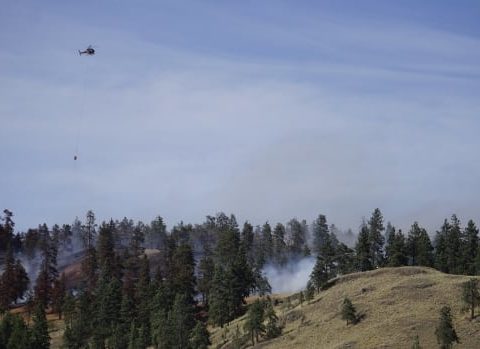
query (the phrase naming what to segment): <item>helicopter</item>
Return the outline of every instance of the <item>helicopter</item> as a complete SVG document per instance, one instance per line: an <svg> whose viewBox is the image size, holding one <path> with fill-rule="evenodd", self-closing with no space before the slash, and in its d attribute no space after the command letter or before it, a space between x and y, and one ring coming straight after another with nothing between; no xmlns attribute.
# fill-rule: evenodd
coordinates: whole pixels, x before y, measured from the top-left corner
<svg viewBox="0 0 480 349"><path fill-rule="evenodd" d="M95 49L91 46L93 45L90 45L83 51L78 50L78 51L80 55L85 54L89 55L90 56L95 54Z"/></svg>

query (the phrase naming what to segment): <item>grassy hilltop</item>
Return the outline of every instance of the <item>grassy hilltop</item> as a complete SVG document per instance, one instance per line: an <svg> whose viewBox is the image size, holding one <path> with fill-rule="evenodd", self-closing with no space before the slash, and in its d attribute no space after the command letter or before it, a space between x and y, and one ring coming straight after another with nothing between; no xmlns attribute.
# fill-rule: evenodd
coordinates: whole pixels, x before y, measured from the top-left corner
<svg viewBox="0 0 480 349"><path fill-rule="evenodd" d="M285 324L283 334L275 339L259 343L255 348L270 348L287 349L300 348L304 349L391 348L411 348L414 336L418 334L422 348L438 348L435 332L439 316L439 310L444 304L452 307L454 325L461 342L454 348L480 348L480 317L470 322L468 312L464 312L461 297L461 284L470 277L445 274L430 268L414 267L402 267L400 268L385 268L367 272L346 275L332 281L332 287L319 293L311 302L304 302L302 306L295 295L281 297L283 302L275 307L276 312ZM231 341L238 329L242 331L244 317L233 321L226 329L212 328L213 347L233 348ZM341 305L345 296L350 298L363 318L358 324L346 326L340 315Z"/></svg>

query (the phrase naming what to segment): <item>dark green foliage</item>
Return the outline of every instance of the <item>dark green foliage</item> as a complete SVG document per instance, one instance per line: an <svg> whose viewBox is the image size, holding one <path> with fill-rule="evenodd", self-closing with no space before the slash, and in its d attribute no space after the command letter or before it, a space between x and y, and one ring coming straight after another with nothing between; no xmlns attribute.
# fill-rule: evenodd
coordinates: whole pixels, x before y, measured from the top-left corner
<svg viewBox="0 0 480 349"><path fill-rule="evenodd" d="M152 326L152 340L154 345L158 348L164 349L173 348L174 343L174 331L173 324L169 320L167 313L163 310L160 310L153 313L151 322Z"/></svg>
<svg viewBox="0 0 480 349"><path fill-rule="evenodd" d="M342 275L350 273L355 270L355 255L354 250L349 247L343 243L339 243L337 246L335 259L337 267L337 272Z"/></svg>
<svg viewBox="0 0 480 349"><path fill-rule="evenodd" d="M98 265L104 275L109 278L114 276L116 274L116 261L114 247L114 235L115 225L112 219L109 224L103 222L99 230L97 244L97 255L96 260L98 261Z"/></svg>
<svg viewBox="0 0 480 349"><path fill-rule="evenodd" d="M460 274L464 273L464 265L462 259L462 234L459 219L453 214L450 223L445 219L440 231L438 231L435 240L435 264L436 268L443 272Z"/></svg>
<svg viewBox="0 0 480 349"><path fill-rule="evenodd" d="M48 332L48 326L45 311L44 305L42 303L38 303L34 310L33 319L33 323L31 331L31 347L38 349L48 349L50 346L50 338Z"/></svg>
<svg viewBox="0 0 480 349"><path fill-rule="evenodd" d="M432 267L434 258L433 257L433 247L429 236L427 232L424 228L420 227L418 223L414 222L409 231L408 234L406 246L407 256L409 260L409 265L418 266L423 266Z"/></svg>
<svg viewBox="0 0 480 349"><path fill-rule="evenodd" d="M175 300L173 307L169 314L168 318L173 330L173 344L172 348L176 348L181 349L190 347L189 346L191 332L195 324L194 316L193 312L193 308L189 300L185 295L177 294Z"/></svg>
<svg viewBox="0 0 480 349"><path fill-rule="evenodd" d="M221 266L217 266L215 269L210 295L209 314L209 318L212 323L219 326L224 327L222 326L231 320L233 314L230 313L231 294L228 286L230 281L226 279L227 275L225 271Z"/></svg>
<svg viewBox="0 0 480 349"><path fill-rule="evenodd" d="M313 285L318 293L323 285L328 281L329 274L328 273L327 267L324 259L321 255L317 255L316 263L310 276L310 280Z"/></svg>
<svg viewBox="0 0 480 349"><path fill-rule="evenodd" d="M320 214L313 224L313 252L316 254L320 254L321 250L325 243L326 238L329 236L329 230L327 222L325 215Z"/></svg>
<svg viewBox="0 0 480 349"><path fill-rule="evenodd" d="M264 306L262 301L261 303L258 299L252 304L251 304L248 310L246 319L244 325L244 329L251 338L252 342L252 345L255 345L255 339L258 344L260 334L261 335L264 334L266 330L264 323L263 325L264 319Z"/></svg>
<svg viewBox="0 0 480 349"><path fill-rule="evenodd" d="M262 228L261 235L261 251L264 261L267 262L271 261L273 256L273 241L272 230L270 225L267 221L263 226Z"/></svg>
<svg viewBox="0 0 480 349"><path fill-rule="evenodd" d="M210 256L206 255L202 257L199 263L198 270L198 291L202 294L203 302L208 305L209 296L212 285L213 278L215 269L214 261Z"/></svg>
<svg viewBox="0 0 480 349"><path fill-rule="evenodd" d="M174 294L184 294L192 305L195 293L195 286L196 282L194 273L195 267L195 262L192 249L189 244L180 244L174 251L168 274L168 278L169 286Z"/></svg>
<svg viewBox="0 0 480 349"><path fill-rule="evenodd" d="M208 349L208 346L211 345L210 336L205 324L199 321L197 321L195 326L192 331L190 341L190 347L193 349Z"/></svg>
<svg viewBox="0 0 480 349"><path fill-rule="evenodd" d="M474 317L474 313L475 307L480 304L480 298L479 279L471 279L464 283L462 288L463 292L463 300L470 310L470 317L473 321Z"/></svg>
<svg viewBox="0 0 480 349"><path fill-rule="evenodd" d="M369 232L368 228L366 224L362 224L358 237L358 239L355 248L356 256L356 260L357 270L362 271L372 270L373 266L370 255L370 249Z"/></svg>
<svg viewBox="0 0 480 349"><path fill-rule="evenodd" d="M12 302L16 300L17 296L17 292L14 286L16 281L15 262L13 256L13 249L9 245L6 252L5 260L4 269L3 273L0 278L0 309L7 309Z"/></svg>
<svg viewBox="0 0 480 349"><path fill-rule="evenodd" d="M453 342L459 343L459 339L453 326L451 311L450 306L444 306L440 311L440 318L439 323L435 331L436 337L441 349L449 349L453 347Z"/></svg>
<svg viewBox="0 0 480 349"><path fill-rule="evenodd" d="M356 324L358 319L357 317L356 310L350 299L346 298L345 298L342 305L342 312L341 310L342 319L345 320L347 325L352 324Z"/></svg>
<svg viewBox="0 0 480 349"><path fill-rule="evenodd" d="M479 254L479 240L478 235L479 231L475 224L472 220L469 220L465 229L464 234L463 248L462 249L463 253L463 257L464 273L470 275L476 275L480 269L477 269L476 261L477 261Z"/></svg>
<svg viewBox="0 0 480 349"><path fill-rule="evenodd" d="M278 322L279 322L278 316L276 315L275 311L271 302L267 302L266 306L265 317L267 322L265 330L266 330L266 337L272 339L270 338L275 338L279 336L281 334L282 330L282 329Z"/></svg>
<svg viewBox="0 0 480 349"><path fill-rule="evenodd" d="M84 291L80 295L73 311L71 311L70 296L67 297L67 302L69 310L65 312L65 318L66 326L63 338L64 340L64 346L69 349L79 349L85 347L92 333L92 314L96 314L93 307L91 296L88 292Z"/></svg>
<svg viewBox="0 0 480 349"><path fill-rule="evenodd" d="M154 248L162 250L165 248L167 236L166 231L166 226L161 216L157 216L156 219L151 222L149 229L148 228L145 235L145 239L146 245L150 248Z"/></svg>
<svg viewBox="0 0 480 349"><path fill-rule="evenodd" d="M3 211L4 215L0 220L3 221L3 224L0 224L0 252L6 251L7 248L11 245L13 237L14 229L14 225L15 225L12 218L13 217L13 213L7 209L3 209L5 210Z"/></svg>
<svg viewBox="0 0 480 349"><path fill-rule="evenodd" d="M275 264L280 266L284 265L287 261L287 249L285 241L285 237L286 231L284 225L279 222L275 227L273 234L273 260Z"/></svg>
<svg viewBox="0 0 480 349"><path fill-rule="evenodd" d="M52 294L52 307L53 311L57 313L60 320L62 317L62 311L65 300L66 292L66 282L65 275L63 272L60 278L55 280L53 285Z"/></svg>
<svg viewBox="0 0 480 349"><path fill-rule="evenodd" d="M23 319L19 316L13 316L13 326L11 334L6 345L6 349L28 349L32 348L32 343L30 343L30 332ZM0 347L2 346L0 343Z"/></svg>
<svg viewBox="0 0 480 349"><path fill-rule="evenodd" d="M391 227L391 230L388 235L386 249L385 247L386 255L385 253L386 262L387 266L392 267L396 267L408 265L408 261L406 249L406 242L405 237L401 231L401 229L397 234L394 227Z"/></svg>
<svg viewBox="0 0 480 349"><path fill-rule="evenodd" d="M384 261L383 251L384 239L382 233L385 229L383 225L383 216L380 210L376 208L373 213L368 223L369 232L368 239L370 247L370 260L374 268L382 266Z"/></svg>
<svg viewBox="0 0 480 349"><path fill-rule="evenodd" d="M305 250L307 238L307 227L306 222L300 222L294 218L287 223L287 228L288 242L287 244L289 252L291 258L296 258L301 257L305 255Z"/></svg>

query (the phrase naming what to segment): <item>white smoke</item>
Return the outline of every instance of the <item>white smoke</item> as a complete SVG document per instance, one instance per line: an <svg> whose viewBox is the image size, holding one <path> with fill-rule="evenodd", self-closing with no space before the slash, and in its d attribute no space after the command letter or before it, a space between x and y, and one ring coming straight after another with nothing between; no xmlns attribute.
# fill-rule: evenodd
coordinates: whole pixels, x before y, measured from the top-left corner
<svg viewBox="0 0 480 349"><path fill-rule="evenodd" d="M263 271L267 278L272 288L272 293L288 293L297 292L305 288L315 264L315 257L307 257L300 260L290 262L285 266L277 266L269 265L265 266Z"/></svg>

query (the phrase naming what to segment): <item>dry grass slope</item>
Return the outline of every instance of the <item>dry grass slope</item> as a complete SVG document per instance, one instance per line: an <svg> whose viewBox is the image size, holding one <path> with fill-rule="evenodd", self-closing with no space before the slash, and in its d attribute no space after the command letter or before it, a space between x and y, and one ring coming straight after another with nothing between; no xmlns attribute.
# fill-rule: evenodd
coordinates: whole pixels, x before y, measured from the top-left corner
<svg viewBox="0 0 480 349"><path fill-rule="evenodd" d="M417 267L403 267L401 268L386 268L368 272L347 275L334 280L331 287L318 295L309 304L305 303L301 307L295 300L289 307L285 302L276 308L277 314L283 318L286 324L283 335L279 338L258 344L255 348L264 348L291 349L295 348L310 349L399 348L411 348L414 336L418 334L423 348L438 348L435 333L440 308L446 304L452 307L455 327L462 343L454 347L476 349L480 348L480 317L471 322L461 303L461 284L470 277L444 274L433 269ZM345 297L350 298L360 314L365 317L359 324L346 326L340 315L341 305ZM237 326L243 328L243 319L237 319L230 326L226 336L225 329L213 328L213 348L221 347L220 343L225 343L225 337L231 338ZM232 347L227 344L225 348Z"/></svg>

